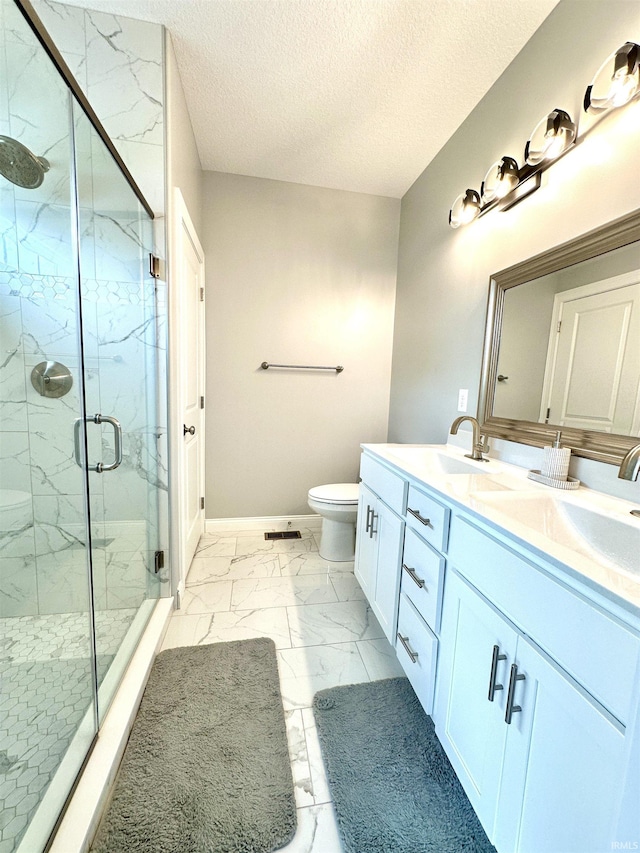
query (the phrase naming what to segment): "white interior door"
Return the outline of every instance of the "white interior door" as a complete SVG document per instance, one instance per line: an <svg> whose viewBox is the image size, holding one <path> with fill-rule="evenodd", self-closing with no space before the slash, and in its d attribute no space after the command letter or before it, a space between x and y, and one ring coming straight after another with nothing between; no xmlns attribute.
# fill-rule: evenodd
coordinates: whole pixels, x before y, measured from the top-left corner
<svg viewBox="0 0 640 853"><path fill-rule="evenodd" d="M180 596L184 590L185 579L199 540L204 531L204 423L205 336L204 304L204 254L180 192L176 188L174 200L173 266L175 277L172 283L175 342L173 369L177 385L176 389L177 404L174 410L174 428L177 432L176 451L176 490L178 501L178 556L180 568L178 591Z"/></svg>
<svg viewBox="0 0 640 853"><path fill-rule="evenodd" d="M636 273L556 294L543 403L542 420L558 425L635 436L639 431L640 367L640 273Z"/></svg>

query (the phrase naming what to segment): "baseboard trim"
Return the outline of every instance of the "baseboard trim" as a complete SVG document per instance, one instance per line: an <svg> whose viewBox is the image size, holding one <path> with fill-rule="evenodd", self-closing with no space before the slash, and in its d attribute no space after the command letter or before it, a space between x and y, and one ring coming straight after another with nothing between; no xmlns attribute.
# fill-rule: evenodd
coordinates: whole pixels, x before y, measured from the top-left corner
<svg viewBox="0 0 640 853"><path fill-rule="evenodd" d="M309 515L279 516L266 517L205 519L205 534L213 534L223 531L254 531L258 532L269 531L279 531L303 527L320 532L322 524L322 517L316 514Z"/></svg>

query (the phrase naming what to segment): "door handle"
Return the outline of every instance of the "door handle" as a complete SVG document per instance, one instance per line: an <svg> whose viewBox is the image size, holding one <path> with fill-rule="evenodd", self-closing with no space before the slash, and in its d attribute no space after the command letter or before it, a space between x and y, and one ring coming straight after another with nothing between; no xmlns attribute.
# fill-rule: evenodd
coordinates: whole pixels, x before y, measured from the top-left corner
<svg viewBox="0 0 640 853"><path fill-rule="evenodd" d="M183 435L189 434L193 436L196 432L196 429L194 425L188 427L185 425L183 425Z"/></svg>
<svg viewBox="0 0 640 853"><path fill-rule="evenodd" d="M525 680L526 676L522 673L518 673L518 668L515 663L511 665L510 674L510 678L508 690L508 694L506 706L505 719L506 724L511 724L513 713L520 712L522 711L522 706L514 704L516 683L521 680Z"/></svg>
<svg viewBox="0 0 640 853"><path fill-rule="evenodd" d="M113 427L114 433L114 462L107 464L101 462L91 465L87 464L87 470L94 471L100 473L111 471L119 467L123 460L122 443L122 428L120 423L116 418L109 416L105 416L99 413L92 416L85 416L84 422L100 425L104 423L108 423ZM83 467L80 448L80 432L83 421L82 417L74 421L74 454L76 463L79 467Z"/></svg>
<svg viewBox="0 0 640 853"><path fill-rule="evenodd" d="M371 510L371 521L369 531L369 536L372 540L376 532L374 529L374 519L378 517L379 516L375 513L373 507Z"/></svg>
<svg viewBox="0 0 640 853"><path fill-rule="evenodd" d="M366 523L365 530L365 534L369 533L371 523L370 518L370 513L372 513L372 508L368 505L367 504Z"/></svg>
<svg viewBox="0 0 640 853"><path fill-rule="evenodd" d="M495 691L503 690L505 686L496 683L498 662L501 661L506 660L507 656L499 653L499 646L494 644L493 648L488 696L488 701L493 702L494 700L494 695Z"/></svg>

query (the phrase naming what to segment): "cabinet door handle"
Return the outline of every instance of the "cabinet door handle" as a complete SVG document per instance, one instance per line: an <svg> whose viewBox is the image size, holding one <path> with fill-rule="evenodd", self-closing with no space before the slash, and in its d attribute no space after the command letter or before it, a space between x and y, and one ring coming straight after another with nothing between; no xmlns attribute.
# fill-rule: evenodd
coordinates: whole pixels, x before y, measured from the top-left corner
<svg viewBox="0 0 640 853"><path fill-rule="evenodd" d="M378 519L378 514L376 514L372 507L371 514L371 521L369 533L370 538L372 539L377 531L374 530L374 521L377 517Z"/></svg>
<svg viewBox="0 0 640 853"><path fill-rule="evenodd" d="M414 664L418 659L419 655L411 649L408 643L409 637L403 637L399 631L396 636L400 641L411 660Z"/></svg>
<svg viewBox="0 0 640 853"><path fill-rule="evenodd" d="M425 518L421 516L418 510L410 509L412 508L407 507L407 511L425 526L431 526L430 518Z"/></svg>
<svg viewBox="0 0 640 853"><path fill-rule="evenodd" d="M365 534L369 533L370 529L370 513L372 512L371 507L367 504L366 525L365 530Z"/></svg>
<svg viewBox="0 0 640 853"><path fill-rule="evenodd" d="M511 724L513 713L520 712L522 711L522 707L514 704L516 682L518 681L525 680L526 676L522 673L518 673L518 668L516 664L512 664L510 670L510 677L506 707L505 718L505 724Z"/></svg>
<svg viewBox="0 0 640 853"><path fill-rule="evenodd" d="M500 654L498 645L493 645L492 657L488 696L488 701L494 701L494 695L495 691L503 690L505 686L496 683L498 662L501 661L506 660L507 656L504 654Z"/></svg>
<svg viewBox="0 0 640 853"><path fill-rule="evenodd" d="M416 584L420 588L425 588L425 591L427 591L425 587L425 581L417 576L416 572L414 568L410 567L403 563L402 567Z"/></svg>

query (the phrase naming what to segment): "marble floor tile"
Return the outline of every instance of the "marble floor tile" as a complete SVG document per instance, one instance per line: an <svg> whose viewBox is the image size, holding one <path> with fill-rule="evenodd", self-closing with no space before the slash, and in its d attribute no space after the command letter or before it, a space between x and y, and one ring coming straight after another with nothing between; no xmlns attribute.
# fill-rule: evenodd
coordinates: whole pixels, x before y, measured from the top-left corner
<svg viewBox="0 0 640 853"><path fill-rule="evenodd" d="M366 600L365 595L354 575L346 572L341 574L331 574L331 582L335 590L338 600L342 601L361 600Z"/></svg>
<svg viewBox="0 0 640 853"><path fill-rule="evenodd" d="M394 649L385 637L378 639L367 639L357 642L357 646L371 680L372 681L403 676L404 672L399 662Z"/></svg>
<svg viewBox="0 0 640 853"><path fill-rule="evenodd" d="M277 607L319 603L337 600L337 596L328 576L318 575L310 575L295 577L250 579L233 581L233 589L231 603L231 609L255 609L267 607Z"/></svg>
<svg viewBox="0 0 640 853"><path fill-rule="evenodd" d="M317 731L315 719L312 708L302 708L301 712L304 727L311 782L315 805L332 801L332 797L329 786Z"/></svg>
<svg viewBox="0 0 640 853"><path fill-rule="evenodd" d="M196 555L192 562L187 580L187 586L214 580L233 580L251 578L258 578L281 577L280 566L276 555L266 553L242 556L222 557L200 557Z"/></svg>
<svg viewBox="0 0 640 853"><path fill-rule="evenodd" d="M293 647L310 646L333 643L354 642L359 640L383 638L384 634L367 601L351 600L293 607L287 608L292 643Z"/></svg>
<svg viewBox="0 0 640 853"><path fill-rule="evenodd" d="M219 536L215 535L211 536L202 537L196 549L196 558L205 557L230 557L235 555L236 551L236 536Z"/></svg>
<svg viewBox="0 0 640 853"><path fill-rule="evenodd" d="M283 576L327 573L332 574L353 573L354 562L334 562L326 560L320 556L318 552L295 553L291 553L279 554L278 558L280 562L281 572Z"/></svg>
<svg viewBox="0 0 640 853"><path fill-rule="evenodd" d="M182 598L180 612L184 615L212 613L229 610L233 581L221 581L199 584L201 585L187 587Z"/></svg>
<svg viewBox="0 0 640 853"><path fill-rule="evenodd" d="M296 804L298 808L315 804L311 780L310 768L307 753L307 745L301 710L290 710L285 713L286 728L294 787Z"/></svg>
<svg viewBox="0 0 640 853"><path fill-rule="evenodd" d="M280 853L343 853L344 849L340 839L335 812L331 803L297 809L298 826L296 834L292 842L281 849Z"/></svg>
<svg viewBox="0 0 640 853"><path fill-rule="evenodd" d="M304 536L300 539L282 540L265 540L263 535L254 536L237 537L236 553L239 555L244 554L250 554L262 552L271 552L276 554L291 553L304 553L317 552L317 545L312 535Z"/></svg>
<svg viewBox="0 0 640 853"><path fill-rule="evenodd" d="M219 642L225 642L266 637L273 640L277 648L291 648L287 614L285 608L268 608L259 610L219 612L208 614L179 616L180 611L171 619L162 649L185 645L201 645Z"/></svg>
<svg viewBox="0 0 640 853"><path fill-rule="evenodd" d="M310 707L316 692L323 689L340 685L366 682L370 680L355 643L338 644L299 648L283 649L278 651L281 690L285 709Z"/></svg>

